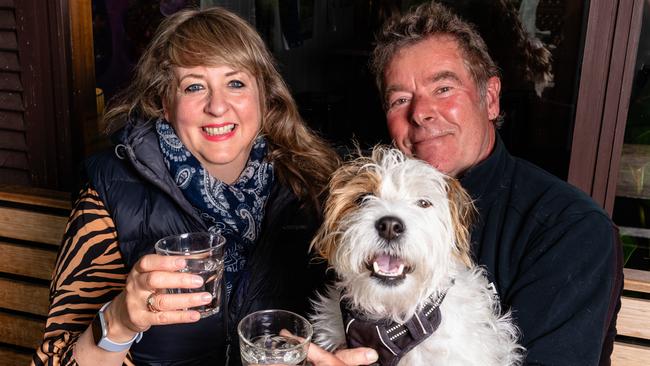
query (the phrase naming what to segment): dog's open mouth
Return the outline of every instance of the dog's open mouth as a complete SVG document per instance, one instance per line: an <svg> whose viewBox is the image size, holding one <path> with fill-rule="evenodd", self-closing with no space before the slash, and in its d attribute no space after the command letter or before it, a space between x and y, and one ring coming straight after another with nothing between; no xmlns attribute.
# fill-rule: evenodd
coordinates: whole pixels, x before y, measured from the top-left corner
<svg viewBox="0 0 650 366"><path fill-rule="evenodd" d="M413 270L402 258L384 253L378 253L368 262L367 267L371 272L371 276L383 281L392 283L399 282L405 278L407 274Z"/></svg>

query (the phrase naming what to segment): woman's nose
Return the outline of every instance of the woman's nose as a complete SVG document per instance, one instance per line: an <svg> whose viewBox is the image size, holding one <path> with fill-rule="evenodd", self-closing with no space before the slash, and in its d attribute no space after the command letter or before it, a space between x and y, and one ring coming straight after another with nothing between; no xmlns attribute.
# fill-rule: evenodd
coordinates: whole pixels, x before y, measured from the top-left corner
<svg viewBox="0 0 650 366"><path fill-rule="evenodd" d="M210 114L217 115L215 116L223 115L228 109L228 105L226 97L223 92L217 91L211 91L208 95L207 101L205 105L205 111Z"/></svg>

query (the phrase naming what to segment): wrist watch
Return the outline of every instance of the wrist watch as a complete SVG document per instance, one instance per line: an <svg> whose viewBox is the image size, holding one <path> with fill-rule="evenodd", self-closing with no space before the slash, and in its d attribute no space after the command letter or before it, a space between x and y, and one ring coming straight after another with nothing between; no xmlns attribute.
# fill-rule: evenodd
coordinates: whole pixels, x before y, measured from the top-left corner
<svg viewBox="0 0 650 366"><path fill-rule="evenodd" d="M139 332L129 341L122 343L114 342L108 338L108 325L103 314L105 310L111 302L110 300L109 302L103 305L92 322L92 332L95 344L99 347L110 352L120 352L129 349L133 342L138 342L141 340L143 333Z"/></svg>

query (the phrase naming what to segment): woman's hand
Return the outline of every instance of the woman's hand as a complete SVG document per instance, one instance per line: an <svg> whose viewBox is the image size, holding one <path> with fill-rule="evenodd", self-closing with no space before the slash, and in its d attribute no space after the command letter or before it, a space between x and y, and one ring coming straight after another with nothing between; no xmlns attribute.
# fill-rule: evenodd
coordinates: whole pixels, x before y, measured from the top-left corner
<svg viewBox="0 0 650 366"><path fill-rule="evenodd" d="M309 347L307 359L315 366L345 366L368 365L372 364L378 360L378 354L374 349L368 348L357 348L345 349L337 351L333 354L324 350L318 346L312 343Z"/></svg>
<svg viewBox="0 0 650 366"><path fill-rule="evenodd" d="M142 257L134 266L127 278L125 290L114 299L105 312L106 319L109 325L109 338L117 342L128 341L138 332L142 332L155 325L196 322L201 318L198 311L184 309L207 304L212 300L212 296L206 292L187 294L167 294L164 290L170 288L197 288L203 284L203 280L200 276L187 273L177 272L186 266L186 260L180 257L151 254ZM148 300L153 294L151 308L147 304Z"/></svg>

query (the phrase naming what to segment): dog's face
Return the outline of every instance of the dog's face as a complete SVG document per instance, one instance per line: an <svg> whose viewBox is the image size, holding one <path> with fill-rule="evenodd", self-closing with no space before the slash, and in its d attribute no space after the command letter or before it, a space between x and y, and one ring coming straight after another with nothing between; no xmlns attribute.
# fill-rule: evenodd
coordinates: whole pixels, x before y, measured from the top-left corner
<svg viewBox="0 0 650 366"><path fill-rule="evenodd" d="M424 162L407 158L396 149L375 148L370 158L360 158L345 165L335 172L329 185L329 196L325 206L325 220L313 242L314 246L335 270L350 302L370 317L383 318L389 316L397 320L410 317L418 305L442 286L446 286L453 272L470 264L468 232L469 221L474 211L470 198L455 180L446 176Z"/></svg>

